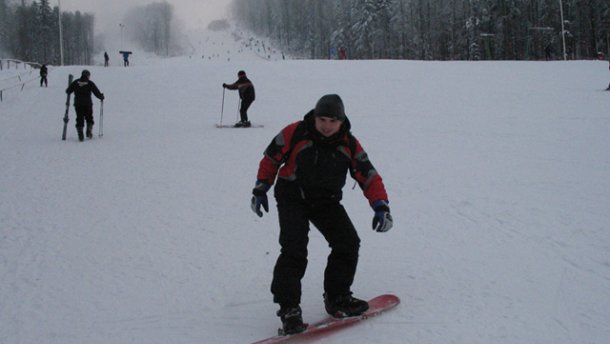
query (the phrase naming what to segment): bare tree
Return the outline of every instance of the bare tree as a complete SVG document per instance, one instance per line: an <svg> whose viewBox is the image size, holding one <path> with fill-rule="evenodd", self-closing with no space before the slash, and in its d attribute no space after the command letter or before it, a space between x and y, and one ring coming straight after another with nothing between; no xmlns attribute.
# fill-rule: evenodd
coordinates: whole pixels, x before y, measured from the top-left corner
<svg viewBox="0 0 610 344"><path fill-rule="evenodd" d="M561 25L559 4L557 0L321 0L233 0L233 14L244 26L258 34L267 36L278 43L282 48L297 54L314 58L326 58L330 48L348 47L351 58L403 58L456 60L475 59L541 59L545 50L553 50L557 58L561 49ZM598 52L610 51L610 2L606 0L562 0L565 22L568 55L572 58L594 58Z"/></svg>

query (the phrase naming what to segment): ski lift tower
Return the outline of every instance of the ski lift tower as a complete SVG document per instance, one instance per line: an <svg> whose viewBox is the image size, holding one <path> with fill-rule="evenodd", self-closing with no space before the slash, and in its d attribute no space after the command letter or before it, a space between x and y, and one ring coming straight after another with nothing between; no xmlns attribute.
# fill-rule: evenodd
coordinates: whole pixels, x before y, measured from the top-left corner
<svg viewBox="0 0 610 344"><path fill-rule="evenodd" d="M60 65L63 66L64 64L63 39L62 27L61 16L62 16L61 11L61 2L62 1L58 0L58 17L59 37L60 58Z"/></svg>
<svg viewBox="0 0 610 344"><path fill-rule="evenodd" d="M562 40L563 50L563 54L564 60L567 60L566 46L565 37L564 17L563 13L563 9L562 0L559 0L560 9L561 25Z"/></svg>

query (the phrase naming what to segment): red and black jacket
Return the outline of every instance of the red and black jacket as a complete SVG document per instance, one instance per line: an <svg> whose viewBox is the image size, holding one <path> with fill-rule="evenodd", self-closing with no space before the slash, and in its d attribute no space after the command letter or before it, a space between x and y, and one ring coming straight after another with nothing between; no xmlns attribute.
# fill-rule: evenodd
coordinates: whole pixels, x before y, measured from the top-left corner
<svg viewBox="0 0 610 344"><path fill-rule="evenodd" d="M387 201L388 199L382 179L373 166L359 142L350 132L351 126L347 117L338 133L330 137L326 138L315 130L313 109L302 120L291 124L286 127L274 138L265 151L264 156L259 165L257 180L272 186L277 176L279 182L274 194L287 194L278 192L278 187L288 185L293 189L298 186L300 198L313 201L329 199L340 200L342 196L342 189L345 185L347 172L357 181L370 204L379 200Z"/></svg>

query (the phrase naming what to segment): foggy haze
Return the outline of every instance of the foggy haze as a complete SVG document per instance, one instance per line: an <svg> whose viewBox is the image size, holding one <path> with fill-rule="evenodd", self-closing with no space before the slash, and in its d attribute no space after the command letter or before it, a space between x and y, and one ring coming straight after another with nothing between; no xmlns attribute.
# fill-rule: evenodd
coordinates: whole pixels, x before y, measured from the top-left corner
<svg viewBox="0 0 610 344"><path fill-rule="evenodd" d="M162 2L162 0L131 0L127 2L123 0L107 0L103 1L95 0L60 0L62 11L75 11L88 12L94 14L96 21L95 25L97 33L109 34L113 34L115 29L119 32L119 24L121 24L124 18L124 14L132 7L146 5L155 2ZM210 21L228 17L228 7L232 0L172 0L167 2L173 6L174 10L174 15L177 20L183 23L185 29L190 30L207 27ZM56 6L58 0L51 0L51 6Z"/></svg>

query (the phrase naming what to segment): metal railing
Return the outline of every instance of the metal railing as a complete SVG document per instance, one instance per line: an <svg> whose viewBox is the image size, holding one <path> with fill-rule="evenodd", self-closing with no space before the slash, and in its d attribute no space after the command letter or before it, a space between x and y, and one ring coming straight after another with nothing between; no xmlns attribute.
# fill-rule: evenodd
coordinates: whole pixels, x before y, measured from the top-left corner
<svg viewBox="0 0 610 344"><path fill-rule="evenodd" d="M0 59L0 71L15 69L18 74L9 76L0 80L0 102L3 101L4 95L7 91L18 88L22 91L27 83L40 79L39 76L34 72L42 66L38 63L28 62L12 59ZM0 77L2 77L1 73Z"/></svg>

